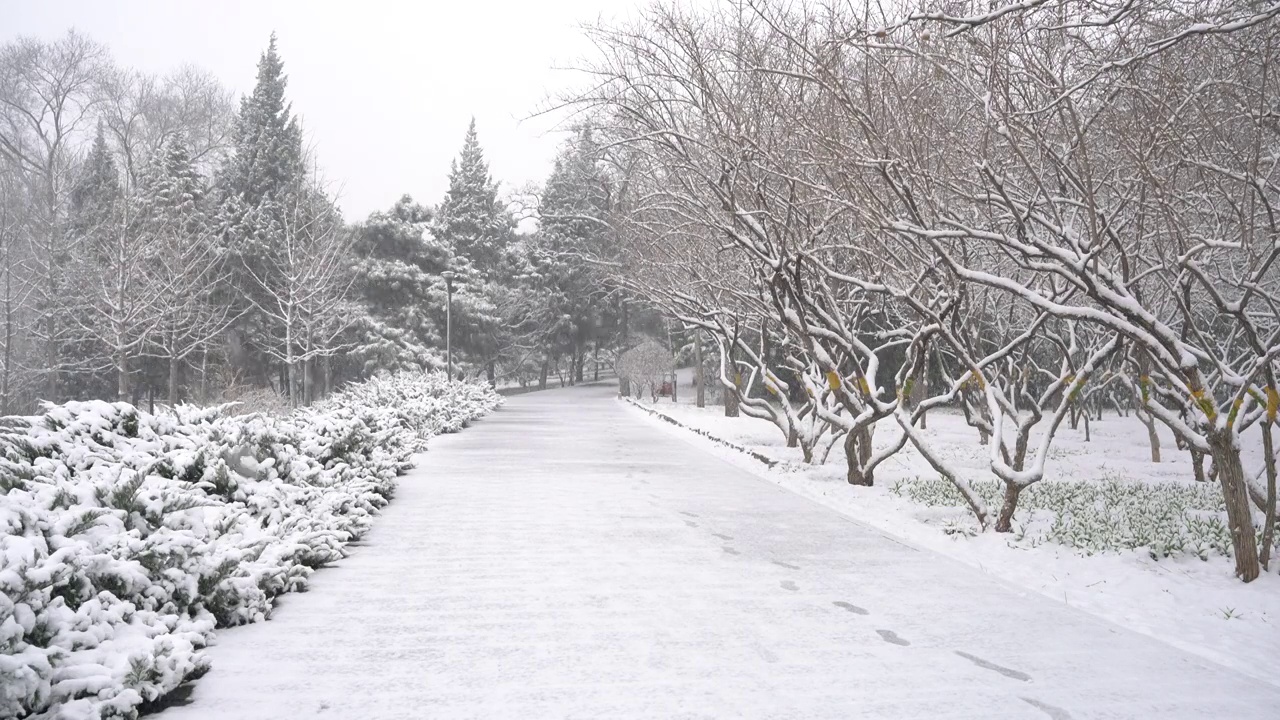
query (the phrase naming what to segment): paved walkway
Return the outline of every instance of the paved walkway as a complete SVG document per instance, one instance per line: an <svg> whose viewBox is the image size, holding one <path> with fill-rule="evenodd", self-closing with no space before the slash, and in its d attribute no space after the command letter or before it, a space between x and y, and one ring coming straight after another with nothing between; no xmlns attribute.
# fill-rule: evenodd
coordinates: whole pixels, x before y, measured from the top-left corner
<svg viewBox="0 0 1280 720"><path fill-rule="evenodd" d="M708 455L613 401L611 388L597 386L522 395L460 435L439 438L362 545L336 567L318 572L309 593L285 597L271 622L223 632L211 652L214 669L196 684L188 705L165 710L160 720L504 718L1140 718L1276 718L1280 691L1160 643L884 536Z"/></svg>

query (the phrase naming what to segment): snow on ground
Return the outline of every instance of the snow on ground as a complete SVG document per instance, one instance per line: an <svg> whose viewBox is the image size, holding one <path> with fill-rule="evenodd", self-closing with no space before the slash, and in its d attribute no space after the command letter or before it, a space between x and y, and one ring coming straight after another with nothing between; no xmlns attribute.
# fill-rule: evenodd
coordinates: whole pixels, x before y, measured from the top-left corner
<svg viewBox="0 0 1280 720"><path fill-rule="evenodd" d="M684 371L677 404L666 398L641 403L688 426L782 462L772 470L750 457L631 408L632 412L764 478L921 547L943 553L998 578L1084 610L1276 685L1280 685L1280 576L1270 573L1247 585L1235 579L1230 559L1210 552L1206 561L1190 554L1154 560L1145 549L1091 554L1034 538L1048 523L1041 510L1028 522L1026 510L1015 515L1015 527L1030 526L1026 538L988 532L974 537L954 529L975 527L972 516L960 508L924 506L890 491L895 484L937 476L910 445L878 469L875 488L855 487L846 483L844 453L837 444L824 466L805 466L799 448L787 448L778 427L767 421L746 417L726 418L719 404L697 409L688 371ZM1152 465L1145 427L1133 418L1120 418L1110 411L1091 425L1092 442L1083 441L1083 431L1062 427L1051 453L1045 482L1112 479L1125 482L1194 484L1188 452L1176 450L1172 436L1162 428L1163 463ZM928 419L929 432L950 459L971 481L987 478L986 448L977 444L977 435L958 413L934 412ZM1246 438L1246 468L1261 463L1261 438ZM888 430L877 433L876 446L888 443L895 434Z"/></svg>
<svg viewBox="0 0 1280 720"><path fill-rule="evenodd" d="M0 718L133 718L211 668L203 649L218 629L266 620L282 595L305 589L313 569L345 557L348 543L363 536L390 498L397 478L433 435L456 431L502 402L486 385L449 382L440 374L410 373L353 384L322 402L282 416L236 414L228 407L201 409L185 405L151 414L124 403L78 402L46 406L38 417L6 418L0 432Z"/></svg>
<svg viewBox="0 0 1280 720"><path fill-rule="evenodd" d="M435 439L359 548L315 576L311 592L286 596L269 622L221 632L210 652L213 670L195 685L187 704L163 711L158 720L276 720L283 717L382 720L417 718L695 718L1088 720L1092 718L1273 718L1280 689L930 553L759 478L651 426L603 384L519 395L463 433Z"/></svg>

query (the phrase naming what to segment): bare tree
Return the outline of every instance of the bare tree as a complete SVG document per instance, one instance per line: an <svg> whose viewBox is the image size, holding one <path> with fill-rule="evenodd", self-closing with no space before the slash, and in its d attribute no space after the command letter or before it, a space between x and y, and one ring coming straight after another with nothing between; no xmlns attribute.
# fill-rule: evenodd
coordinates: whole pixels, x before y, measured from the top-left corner
<svg viewBox="0 0 1280 720"><path fill-rule="evenodd" d="M343 348L336 342L342 331L352 322L354 315L346 304L354 278L350 271L352 235L342 225L332 204L315 183L295 188L284 201L281 225L272 228L272 249L265 266L244 268L256 287L250 295L255 308L267 320L271 343L265 351L284 368L284 391L295 406L309 400L314 380L313 360L330 356Z"/></svg>
<svg viewBox="0 0 1280 720"><path fill-rule="evenodd" d="M22 37L0 48L0 161L17 174L30 197L30 274L35 278L30 299L37 318L31 332L43 346L44 397L54 401L60 396L60 374L64 364L62 348L69 331L64 303L67 280L67 260L74 242L67 232L67 203L75 157L100 96L100 84L110 65L106 50L74 31L51 43Z"/></svg>

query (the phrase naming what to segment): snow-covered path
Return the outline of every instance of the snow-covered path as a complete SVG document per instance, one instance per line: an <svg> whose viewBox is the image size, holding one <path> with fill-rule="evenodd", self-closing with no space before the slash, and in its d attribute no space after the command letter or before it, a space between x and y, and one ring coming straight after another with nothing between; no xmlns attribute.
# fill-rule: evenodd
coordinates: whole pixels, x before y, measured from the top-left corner
<svg viewBox="0 0 1280 720"><path fill-rule="evenodd" d="M188 704L163 711L161 720L287 718L772 718L1275 718L1280 690L1032 593L1013 589L948 559L907 546L711 456L650 425L612 399L613 387L590 386L522 395L461 434L437 438L362 545L336 567L316 573L311 593L284 596L272 621L220 633L211 673L196 683Z"/></svg>

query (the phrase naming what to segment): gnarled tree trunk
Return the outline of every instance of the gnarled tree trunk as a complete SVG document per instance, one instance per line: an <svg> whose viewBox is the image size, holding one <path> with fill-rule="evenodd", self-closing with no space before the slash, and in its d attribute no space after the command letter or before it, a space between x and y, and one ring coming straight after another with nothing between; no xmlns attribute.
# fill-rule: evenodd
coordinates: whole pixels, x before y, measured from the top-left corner
<svg viewBox="0 0 1280 720"><path fill-rule="evenodd" d="M1239 451L1232 433L1228 431L1213 431L1208 437L1212 456L1225 501L1236 566L1236 575L1246 583L1256 579L1259 574L1259 557L1246 481Z"/></svg>

